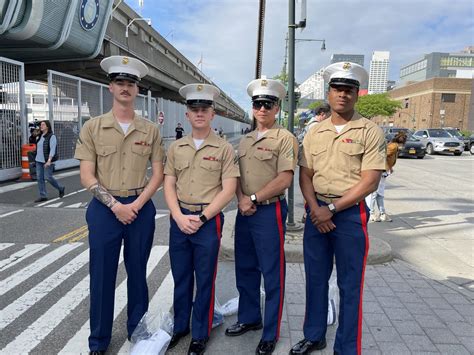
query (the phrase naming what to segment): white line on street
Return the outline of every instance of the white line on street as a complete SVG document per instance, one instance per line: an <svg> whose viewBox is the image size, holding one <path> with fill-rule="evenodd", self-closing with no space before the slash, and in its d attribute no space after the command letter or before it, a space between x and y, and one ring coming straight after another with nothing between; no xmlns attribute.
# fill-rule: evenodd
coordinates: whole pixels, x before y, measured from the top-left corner
<svg viewBox="0 0 474 355"><path fill-rule="evenodd" d="M50 205L44 206L47 208L56 208L62 205L64 203L62 202L57 202L59 203L55 203Z"/></svg>
<svg viewBox="0 0 474 355"><path fill-rule="evenodd" d="M9 247L14 245L14 243L0 243L0 251L5 249L9 248ZM0 289L1 291L1 287Z"/></svg>
<svg viewBox="0 0 474 355"><path fill-rule="evenodd" d="M11 255L7 258L0 261L0 270L2 271L6 270L21 261L28 256L32 255L48 246L48 244L26 244L23 249Z"/></svg>
<svg viewBox="0 0 474 355"><path fill-rule="evenodd" d="M66 208L78 208L84 203L80 202L78 203L73 204L66 206L64 207ZM51 206L46 206L49 207Z"/></svg>
<svg viewBox="0 0 474 355"><path fill-rule="evenodd" d="M0 322L0 331L4 328L27 310L32 306L39 301L55 288L72 275L88 262L89 254L89 250L86 250L79 255L63 267L51 275L39 284L18 298L7 306L1 311L2 315ZM55 317L58 317L62 313L57 309L54 310ZM21 353L21 351L17 351L17 353Z"/></svg>
<svg viewBox="0 0 474 355"><path fill-rule="evenodd" d="M6 186L2 187L0 187L0 194L3 193L17 190L26 188L37 184L36 180L31 182L16 182ZM59 179L70 176L77 175L79 174L79 169L77 170L72 171L56 174L53 176L57 179Z"/></svg>
<svg viewBox="0 0 474 355"><path fill-rule="evenodd" d="M60 354L66 354L77 353L78 349L88 349L88 344L87 340L90 332L90 326L89 319L59 353ZM114 320L117 318L120 313L125 307L127 303L127 278L116 288L115 295ZM168 246L156 246L152 249L147 267L147 277L148 277L168 250ZM39 336L45 336L48 334L43 334L40 327L35 335L29 335L23 338L26 341L31 341L31 339L35 339ZM51 314L51 319L55 319L55 315ZM56 306L52 306L50 310L54 310ZM26 351L28 351L34 347L32 347ZM73 307L67 309L73 309Z"/></svg>
<svg viewBox="0 0 474 355"><path fill-rule="evenodd" d="M84 243L68 243L57 248L42 257L35 262L20 270L14 274L5 279L0 282L0 297L4 294L40 271L57 260L65 255L71 251L82 245Z"/></svg>
<svg viewBox="0 0 474 355"><path fill-rule="evenodd" d="M0 218L2 218L18 213L25 211L22 209L17 210L13 211L0 215Z"/></svg>
<svg viewBox="0 0 474 355"><path fill-rule="evenodd" d="M41 203L37 205L35 206L37 207L41 207L45 205L50 204L52 202L54 202L60 199L59 197L52 199L45 202ZM84 189L79 190L71 192L72 193L67 194L62 198L65 198L74 195L81 192L86 191L85 187Z"/></svg>
<svg viewBox="0 0 474 355"><path fill-rule="evenodd" d="M153 314L160 315L169 312L173 302L173 297L174 283L171 271L169 271L165 278L159 287L157 291L149 304L149 311ZM130 344L127 340L118 352L118 354L130 354Z"/></svg>
<svg viewBox="0 0 474 355"><path fill-rule="evenodd" d="M168 214L156 214L155 216L155 220L160 218L163 217L168 216Z"/></svg>

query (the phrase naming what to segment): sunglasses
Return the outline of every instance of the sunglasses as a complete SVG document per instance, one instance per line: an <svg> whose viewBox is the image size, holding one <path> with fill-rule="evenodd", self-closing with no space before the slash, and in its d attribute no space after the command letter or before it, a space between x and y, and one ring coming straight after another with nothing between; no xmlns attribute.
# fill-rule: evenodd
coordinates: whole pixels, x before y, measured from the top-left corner
<svg viewBox="0 0 474 355"><path fill-rule="evenodd" d="M252 104L253 109L259 110L263 107L262 106L267 110L271 110L276 104L275 102L267 101L253 101Z"/></svg>

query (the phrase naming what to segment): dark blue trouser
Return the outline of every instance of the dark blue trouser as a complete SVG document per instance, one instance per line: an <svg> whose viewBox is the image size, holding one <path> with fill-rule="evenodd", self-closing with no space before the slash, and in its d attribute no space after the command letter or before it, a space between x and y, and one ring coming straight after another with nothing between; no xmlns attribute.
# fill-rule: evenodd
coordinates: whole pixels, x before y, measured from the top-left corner
<svg viewBox="0 0 474 355"><path fill-rule="evenodd" d="M118 220L110 209L94 198L89 205L86 215L89 231L90 259L90 328L89 347L91 351L98 350L106 350L110 342L111 337L114 309L114 299L118 264L122 240L124 244L124 261L128 277L127 281L128 303L127 313L128 317L127 326L128 335L131 335L143 315L148 309L148 289L146 279L146 268L152 245L155 227L155 218L156 210L151 199L143 206L134 222L128 225L124 225ZM123 203L132 203L137 196L125 198L116 198Z"/></svg>
<svg viewBox="0 0 474 355"><path fill-rule="evenodd" d="M214 287L217 269L221 235L225 216L221 213L205 223L195 234L189 235L182 232L174 220L170 217L170 232L169 251L171 263L171 269L174 280L174 334L188 331L192 311L192 339L208 339L211 331L214 309L215 287ZM199 214L182 208L183 214ZM193 304L194 279L196 279L196 294Z"/></svg>
<svg viewBox="0 0 474 355"><path fill-rule="evenodd" d="M260 291L261 277L263 273L266 298L265 305L264 326L262 339L268 341L279 339L281 317L283 308L285 284L285 266L284 243L286 227L287 208L286 199L267 205L259 205L256 212L250 216L244 216L238 213L236 218L235 229L235 262L237 287L240 295L239 300L238 323L257 323L261 321L260 298Z"/></svg>
<svg viewBox="0 0 474 355"><path fill-rule="evenodd" d="M340 294L339 321L334 348L339 354L361 354L362 326L362 298L365 268L369 245L367 230L368 210L364 200L358 204L336 214L332 219L336 227L332 232L321 234L312 223L308 212L304 232L304 239L303 243L306 280L306 312L304 326L304 337L312 341L317 341L325 338L327 326L328 298L328 283L333 269L333 259L335 255L337 274L337 282ZM323 202L318 201L320 205L327 205Z"/></svg>

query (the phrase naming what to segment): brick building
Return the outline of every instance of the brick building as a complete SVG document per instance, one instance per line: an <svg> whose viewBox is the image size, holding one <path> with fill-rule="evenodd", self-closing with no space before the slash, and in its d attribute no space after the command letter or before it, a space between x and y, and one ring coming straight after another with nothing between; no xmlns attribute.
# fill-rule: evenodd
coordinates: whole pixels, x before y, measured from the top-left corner
<svg viewBox="0 0 474 355"><path fill-rule="evenodd" d="M474 111L471 96L473 89L474 79L449 78L434 78L423 81L414 83L389 91L388 94L392 99L402 102L402 108L391 117L374 117L372 120L380 125L402 127L413 129L449 127L453 127L465 130L474 130Z"/></svg>

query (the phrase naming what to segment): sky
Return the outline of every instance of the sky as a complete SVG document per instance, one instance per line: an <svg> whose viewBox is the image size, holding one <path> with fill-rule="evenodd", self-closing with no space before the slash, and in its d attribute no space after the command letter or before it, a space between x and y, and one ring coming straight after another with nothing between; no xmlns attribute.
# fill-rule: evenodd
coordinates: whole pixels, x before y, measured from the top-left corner
<svg viewBox="0 0 474 355"><path fill-rule="evenodd" d="M304 30L296 29L296 38L321 39L326 40L326 51L322 52L320 42L296 42L295 67L295 77L297 84L302 82L321 68L329 64L333 53L365 54L365 68L369 70L372 51L390 51L389 79L399 81L399 68L432 52L459 52L467 46L474 45L474 16L472 0L307 0L307 25ZM254 79L255 71L258 13L259 0L142 0L141 16L152 18L152 27L197 66L202 54L202 72L243 107L248 106L249 100L246 91L247 84ZM288 27L288 0L266 0L262 74L272 77L281 73L285 55L285 39ZM140 12L139 0L125 0L136 12ZM300 7L297 2L296 13L297 22L300 17Z"/></svg>

